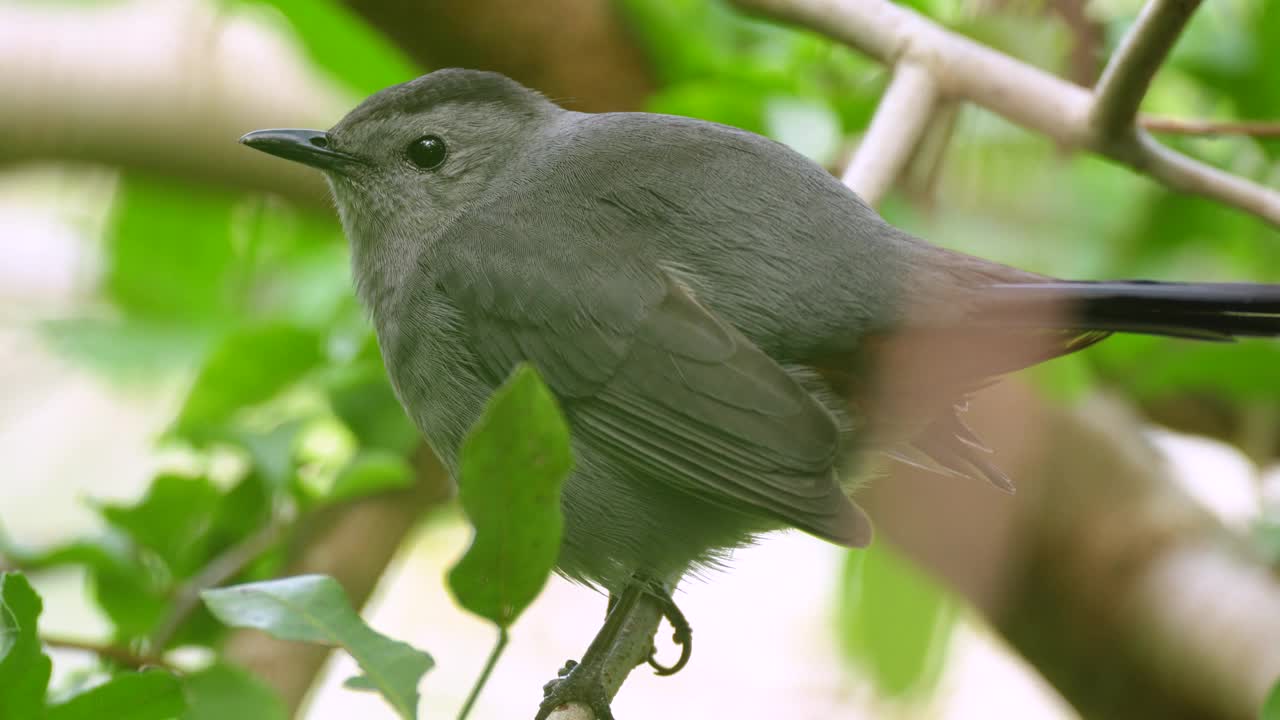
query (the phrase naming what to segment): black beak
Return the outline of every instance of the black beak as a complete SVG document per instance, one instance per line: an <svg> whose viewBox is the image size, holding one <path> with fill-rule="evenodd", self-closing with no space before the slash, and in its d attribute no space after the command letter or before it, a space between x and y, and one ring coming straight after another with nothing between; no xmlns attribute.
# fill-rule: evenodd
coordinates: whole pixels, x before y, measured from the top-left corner
<svg viewBox="0 0 1280 720"><path fill-rule="evenodd" d="M331 149L326 132L306 129L269 129L250 132L239 139L241 143L260 151L326 171L341 171L344 167L361 162L357 157Z"/></svg>

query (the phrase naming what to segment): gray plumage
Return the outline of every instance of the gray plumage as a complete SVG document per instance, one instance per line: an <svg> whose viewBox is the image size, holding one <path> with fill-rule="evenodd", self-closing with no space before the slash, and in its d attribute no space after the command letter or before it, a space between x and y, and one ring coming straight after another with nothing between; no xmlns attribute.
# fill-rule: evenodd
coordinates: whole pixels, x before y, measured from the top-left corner
<svg viewBox="0 0 1280 720"><path fill-rule="evenodd" d="M559 400L571 427L577 468L564 487L565 535L559 569L571 578L616 590L636 575L670 582L765 531L791 526L843 545L863 546L872 536L869 521L846 496L838 478L858 474L858 459L877 449L949 474L981 475L1002 486L1009 484L957 416L956 404L993 377L1092 344L1113 330L1229 336L1255 325L1256 335L1280 332L1280 294L1275 287L1234 286L1207 302L1199 285L1175 286L1159 312L1149 309L1149 283L1064 283L934 247L894 228L823 169L778 143L744 131L692 119L640 113L585 114L566 111L502 75L446 69L375 94L313 144L324 149L318 161L295 149L263 149L326 168L351 246L356 289L372 316L390 376L402 403L447 466L455 467L460 442L492 392L521 360L535 365ZM424 135L441 138L449 152L438 168L422 169L406 155L406 148ZM1265 311L1242 319L1241 304Z"/></svg>

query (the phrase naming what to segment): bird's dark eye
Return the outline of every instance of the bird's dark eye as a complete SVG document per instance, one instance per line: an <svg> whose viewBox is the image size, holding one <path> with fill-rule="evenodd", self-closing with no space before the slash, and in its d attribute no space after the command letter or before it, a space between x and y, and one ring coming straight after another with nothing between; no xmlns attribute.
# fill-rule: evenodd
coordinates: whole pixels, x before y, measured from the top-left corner
<svg viewBox="0 0 1280 720"><path fill-rule="evenodd" d="M442 165L448 155L448 149L443 139L435 135L427 135L413 141L407 148L408 157L414 164L423 169L434 169Z"/></svg>

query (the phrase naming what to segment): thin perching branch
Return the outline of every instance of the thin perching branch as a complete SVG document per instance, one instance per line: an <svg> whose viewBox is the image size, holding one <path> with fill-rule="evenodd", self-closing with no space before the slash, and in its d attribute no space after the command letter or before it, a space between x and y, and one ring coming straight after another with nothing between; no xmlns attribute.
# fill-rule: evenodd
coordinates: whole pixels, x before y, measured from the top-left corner
<svg viewBox="0 0 1280 720"><path fill-rule="evenodd" d="M152 653L161 654L177 632L199 605L201 592L221 585L237 575L280 540L291 517L287 514L272 519L260 529L226 550L206 565L201 571L181 585L176 594L170 612L149 638L149 645Z"/></svg>
<svg viewBox="0 0 1280 720"><path fill-rule="evenodd" d="M1152 133L1159 134L1202 136L1242 136L1260 138L1280 138L1280 122L1240 121L1220 121L1143 116L1139 120L1140 127Z"/></svg>
<svg viewBox="0 0 1280 720"><path fill-rule="evenodd" d="M1089 150L1122 163L1178 191L1195 193L1254 214L1275 226L1280 226L1280 192L1225 172L1163 146L1140 129L1118 135L1100 135L1092 121L1096 117L1118 117L1122 112L1118 108L1096 115L1095 93L947 30L918 13L887 0L733 0L740 8L814 29L893 67L907 60L928 69L941 95L967 100L1052 139L1066 147ZM1122 46L1129 60L1111 70L1097 97L1111 98L1123 88L1145 89L1150 80L1152 58L1163 58L1196 4L1190 1L1156 0L1157 7L1147 12L1155 18L1138 22ZM1140 102L1140 97L1126 99L1124 107Z"/></svg>
<svg viewBox="0 0 1280 720"><path fill-rule="evenodd" d="M1191 16L1200 4L1200 0L1153 0L1148 3L1109 61L1095 88L1095 98L1090 117L1090 123L1100 142L1127 137L1134 131L1138 109L1153 79Z"/></svg>
<svg viewBox="0 0 1280 720"><path fill-rule="evenodd" d="M653 646L653 639L662 618L662 611L655 599L644 593L637 603L628 621L624 624L614 645L604 661L603 678L607 695L612 699L620 689L630 672L645 661ZM547 720L597 720L594 713L582 704L571 703L551 713Z"/></svg>
<svg viewBox="0 0 1280 720"><path fill-rule="evenodd" d="M895 66L893 78L878 106L870 125L842 178L844 184L854 190L870 205L876 206L901 173L933 116L938 99L937 86L928 70L913 62L905 61Z"/></svg>
<svg viewBox="0 0 1280 720"><path fill-rule="evenodd" d="M124 647L56 636L40 635L40 641L45 647L91 654L103 659L110 660L130 669L137 670L147 667L158 667L170 670L177 669L160 655L140 655Z"/></svg>

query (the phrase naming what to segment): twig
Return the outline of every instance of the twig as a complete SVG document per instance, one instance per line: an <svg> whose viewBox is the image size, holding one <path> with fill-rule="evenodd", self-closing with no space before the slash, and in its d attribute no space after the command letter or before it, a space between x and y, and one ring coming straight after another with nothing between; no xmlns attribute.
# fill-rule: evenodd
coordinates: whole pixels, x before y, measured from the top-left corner
<svg viewBox="0 0 1280 720"><path fill-rule="evenodd" d="M1134 129L1138 108L1148 89L1153 78L1201 0L1151 0L1144 7L1138 18L1113 55L1095 88L1095 100L1090 116L1089 124L1097 136L1096 141L1102 143L1129 137Z"/></svg>
<svg viewBox="0 0 1280 720"><path fill-rule="evenodd" d="M55 636L42 635L40 639L42 644L52 648L89 653L135 670L150 666L164 668L175 672L179 669L171 664L158 654L154 655L141 655L122 647L88 641Z"/></svg>
<svg viewBox="0 0 1280 720"><path fill-rule="evenodd" d="M1139 119L1139 126L1150 132L1160 134L1218 136L1236 135L1263 138L1280 138L1280 122L1216 121L1144 116Z"/></svg>
<svg viewBox="0 0 1280 720"><path fill-rule="evenodd" d="M631 671L646 660L653 646L653 639L662 617L662 611L657 601L648 594L642 594L629 619L625 624L604 663L603 677L606 692L612 700ZM596 720L594 713L581 704L572 703L551 713L547 720Z"/></svg>
<svg viewBox="0 0 1280 720"><path fill-rule="evenodd" d="M279 540L288 522L287 514L273 518L256 532L225 551L209 563L198 573L182 585L176 593L170 613L151 635L148 644L153 653L161 653L199 604L201 591L221 585L236 575Z"/></svg>
<svg viewBox="0 0 1280 720"><path fill-rule="evenodd" d="M1176 190L1196 193L1254 214L1280 227L1280 192L1225 172L1164 147L1141 131L1129 135L1127 141L1101 140L1091 124L1094 102L1090 91L947 30L915 12L886 0L733 0L741 8L812 28L892 66L907 59L929 69L941 94L973 102L1031 130L1042 133L1066 147L1088 149L1145 173ZM1129 63L1141 68L1138 59L1155 57L1157 50L1172 43L1172 37L1148 41ZM1164 10L1154 27L1166 33L1173 24L1174 10ZM1132 79L1125 81L1129 87L1146 86ZM1109 88L1120 80L1111 79Z"/></svg>
<svg viewBox="0 0 1280 720"><path fill-rule="evenodd" d="M480 693L486 684L497 662L509 641L509 635L506 627L500 627L498 640L493 647L480 675L477 679L464 704L458 715L458 720L466 720L470 713Z"/></svg>
<svg viewBox="0 0 1280 720"><path fill-rule="evenodd" d="M857 193L870 205L876 206L901 173L933 116L938 97L936 84L927 69L913 62L905 61L895 67L893 78L880 102L869 127L842 178L843 182Z"/></svg>

